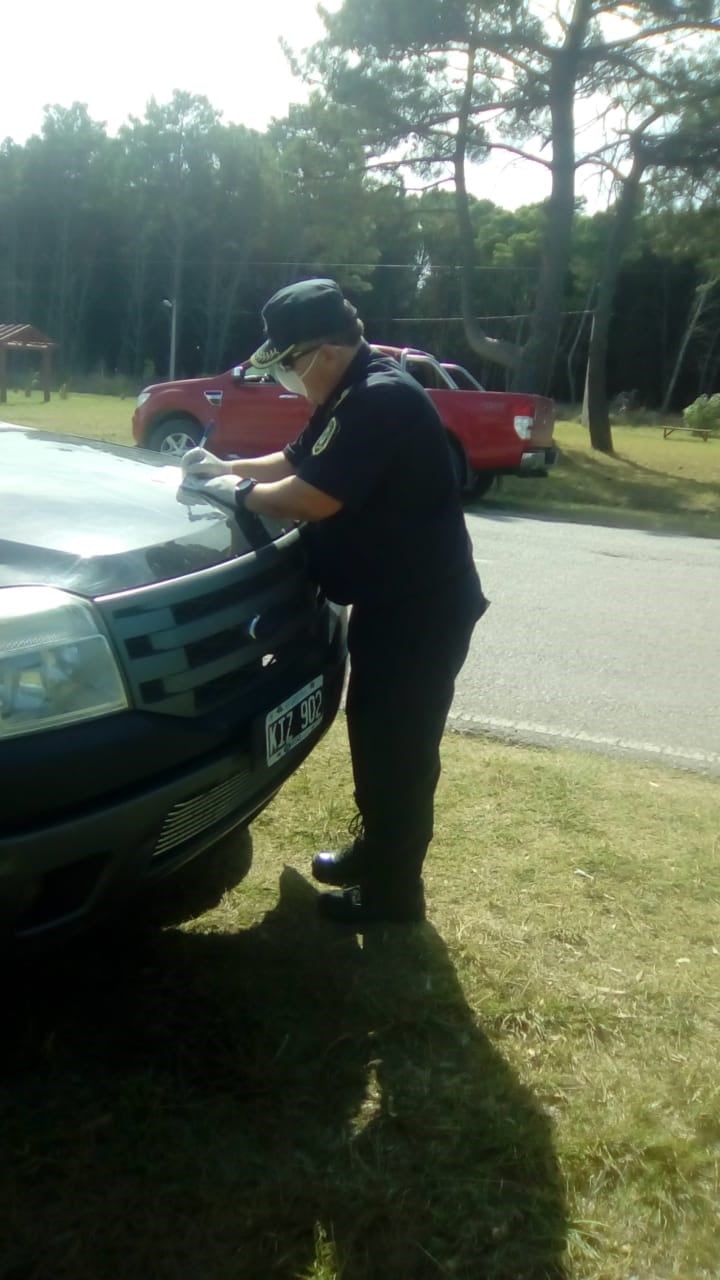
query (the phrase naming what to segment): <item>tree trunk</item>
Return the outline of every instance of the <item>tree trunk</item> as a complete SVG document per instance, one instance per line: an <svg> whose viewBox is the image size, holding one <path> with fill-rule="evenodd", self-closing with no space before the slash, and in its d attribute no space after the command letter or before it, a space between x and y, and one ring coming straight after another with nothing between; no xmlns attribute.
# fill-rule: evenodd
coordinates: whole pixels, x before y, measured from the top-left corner
<svg viewBox="0 0 720 1280"><path fill-rule="evenodd" d="M592 447L604 453L613 454L613 445L607 391L607 354L609 330L612 317L613 302L620 263L629 239L640 196L640 183L646 162L636 153L630 174L623 182L607 242L602 275L599 284L597 301L594 314L589 348L583 409L583 424L589 428Z"/></svg>
<svg viewBox="0 0 720 1280"><path fill-rule="evenodd" d="M233 275L227 287L218 325L217 332L216 367L218 367L225 358L226 349L228 344L228 336L234 312L236 307L238 294L243 277L247 271L247 259L244 257L236 263Z"/></svg>
<svg viewBox="0 0 720 1280"><path fill-rule="evenodd" d="M124 371L130 371L133 377L137 379L144 373L145 356L146 292L146 279L149 245L149 235L145 232L132 240L132 255L131 264L125 269L129 283L119 359L120 368ZM139 217L140 225L146 228L150 220L145 217Z"/></svg>
<svg viewBox="0 0 720 1280"><path fill-rule="evenodd" d="M513 389L546 395L551 381L559 335L574 212L574 175L575 171L573 106L574 102L575 65L562 49L554 59L550 79L550 102L553 141L552 192L547 207L545 240L540 279L531 325L531 331L514 371Z"/></svg>
<svg viewBox="0 0 720 1280"><path fill-rule="evenodd" d="M470 212L465 169L470 111L471 111L477 49L474 32L469 44L465 84L459 113L454 160L455 201L461 260L461 308L466 338L472 350L483 358L507 368L515 368L521 353L519 347L512 343L489 337L475 319L473 304L476 261L474 231Z"/></svg>
<svg viewBox="0 0 720 1280"><path fill-rule="evenodd" d="M678 352L676 360L665 393L660 410L663 414L667 412L688 346L705 308L710 295L718 283L719 277L716 276L698 286L694 303Z"/></svg>
<svg viewBox="0 0 720 1280"><path fill-rule="evenodd" d="M574 367L574 360L578 345L586 327L587 316L591 313L593 296L596 286L592 284L588 293L584 309L572 343L567 356L567 368L569 399L569 404L574 405L576 401L576 389Z"/></svg>
<svg viewBox="0 0 720 1280"><path fill-rule="evenodd" d="M716 330L708 346L701 367L698 380L698 395L711 393L717 382L717 372L720 365L720 352L717 351L719 334Z"/></svg>
<svg viewBox="0 0 720 1280"><path fill-rule="evenodd" d="M218 313L219 309L218 294L218 282L220 270L218 258L218 247L216 242L213 246L213 254L207 278L204 309L205 313L205 336L202 368L205 373L217 371L218 326Z"/></svg>

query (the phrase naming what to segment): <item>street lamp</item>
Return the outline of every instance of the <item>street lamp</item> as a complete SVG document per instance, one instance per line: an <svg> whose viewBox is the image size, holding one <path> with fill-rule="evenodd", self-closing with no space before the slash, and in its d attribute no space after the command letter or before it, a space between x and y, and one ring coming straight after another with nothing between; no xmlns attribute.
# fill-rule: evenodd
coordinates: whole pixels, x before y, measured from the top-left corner
<svg viewBox="0 0 720 1280"><path fill-rule="evenodd" d="M177 337L177 304L175 299L171 300L167 298L163 300L163 305L171 311L171 318L170 350L169 361L169 380L175 379L176 365Z"/></svg>

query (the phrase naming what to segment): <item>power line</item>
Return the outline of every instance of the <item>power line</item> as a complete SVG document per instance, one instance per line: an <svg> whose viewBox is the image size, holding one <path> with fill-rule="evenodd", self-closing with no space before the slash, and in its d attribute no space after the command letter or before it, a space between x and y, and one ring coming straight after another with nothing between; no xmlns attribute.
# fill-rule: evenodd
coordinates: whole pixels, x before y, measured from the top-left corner
<svg viewBox="0 0 720 1280"><path fill-rule="evenodd" d="M388 263L380 262L336 263L316 260L312 262L255 260L241 265L248 272L257 267L268 267L294 270L317 269L319 264L324 268L336 270L371 270L375 271L394 270L412 271L424 276L441 273L458 273L465 269L460 265L443 264L427 266L415 263ZM184 258L185 267L233 266L235 262L231 255L226 257ZM472 271L486 273L493 272L538 273L541 267L523 266L488 266L476 265ZM131 255L120 249L116 257L93 256L93 264L118 266ZM154 256L142 259L147 267L166 267L170 259L166 257L160 258ZM35 260L16 255L15 262L22 266ZM46 257L52 256L49 250Z"/></svg>
<svg viewBox="0 0 720 1280"><path fill-rule="evenodd" d="M464 316L402 316L400 317L378 317L376 322L373 318L367 318L366 323L380 322L385 323L437 323L464 322ZM508 320L531 319L535 313L513 313L505 315L495 315L473 316L473 320L482 321ZM584 316L593 314L593 310L581 309L560 312L561 316Z"/></svg>
<svg viewBox="0 0 720 1280"><path fill-rule="evenodd" d="M321 259L321 264L325 267L337 269L412 270L424 275L439 272L462 272L465 268L460 264L438 264L426 265L422 263L352 262L328 262ZM540 270L540 266L504 265L475 265L472 270L484 272L529 272L536 273ZM291 262L260 260L253 260L251 266L264 266L290 268L317 268L318 260L310 262Z"/></svg>

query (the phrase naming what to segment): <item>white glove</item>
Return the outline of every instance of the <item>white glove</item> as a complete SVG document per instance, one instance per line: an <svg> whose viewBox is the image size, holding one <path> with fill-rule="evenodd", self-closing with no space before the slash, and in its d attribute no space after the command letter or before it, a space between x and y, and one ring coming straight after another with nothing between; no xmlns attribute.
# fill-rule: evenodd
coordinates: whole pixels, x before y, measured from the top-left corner
<svg viewBox="0 0 720 1280"><path fill-rule="evenodd" d="M187 491L195 491L235 510L235 493L240 477L226 474L213 476L206 479L202 474L192 473L182 479L181 488Z"/></svg>
<svg viewBox="0 0 720 1280"><path fill-rule="evenodd" d="M209 451L201 447L196 447L184 454L181 460L181 466L184 478L190 475L207 480L216 477L232 474L232 464L220 459Z"/></svg>

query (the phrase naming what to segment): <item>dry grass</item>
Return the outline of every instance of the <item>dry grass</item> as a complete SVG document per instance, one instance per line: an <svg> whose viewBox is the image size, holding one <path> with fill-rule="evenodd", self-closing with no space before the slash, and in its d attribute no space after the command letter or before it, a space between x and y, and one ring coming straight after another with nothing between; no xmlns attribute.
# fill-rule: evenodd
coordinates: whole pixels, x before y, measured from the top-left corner
<svg viewBox="0 0 720 1280"><path fill-rule="evenodd" d="M537 512L603 523L681 532L720 538L720 440L705 441L682 433L664 439L660 427L614 426L615 456L609 457L591 450L586 432L578 423L558 422L555 435L562 457L547 480L522 480L504 477L501 490L486 500L492 507Z"/></svg>
<svg viewBox="0 0 720 1280"><path fill-rule="evenodd" d="M587 756L506 746L448 736L436 834L427 877L431 924L369 931L361 941L317 920L307 870L310 850L340 838L352 807L342 721L254 827L254 863L248 877L206 914L161 932L106 938L103 946L26 966L13 983L5 1023L2 1198L5 1228L0 1273L4 1280L267 1280L542 1280L564 1276L587 1280L713 1280L718 1274L717 1220L720 1111L718 783L704 777Z"/></svg>

